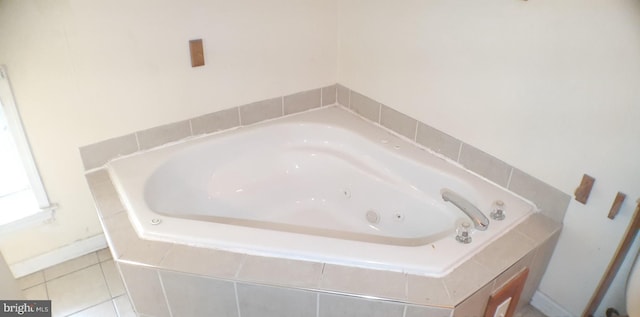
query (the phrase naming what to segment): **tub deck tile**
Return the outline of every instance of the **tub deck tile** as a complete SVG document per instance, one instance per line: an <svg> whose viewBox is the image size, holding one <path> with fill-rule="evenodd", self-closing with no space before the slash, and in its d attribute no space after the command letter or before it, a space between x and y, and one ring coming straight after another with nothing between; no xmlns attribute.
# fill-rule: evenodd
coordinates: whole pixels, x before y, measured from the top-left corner
<svg viewBox="0 0 640 317"><path fill-rule="evenodd" d="M538 243L540 243L546 240L550 237L556 232L562 228L561 224L555 221L541 213L535 213L530 216L522 223L515 227L515 231L520 232Z"/></svg>
<svg viewBox="0 0 640 317"><path fill-rule="evenodd" d="M445 279L413 275L408 275L407 280L407 284L408 302L416 304L437 306L449 309L453 308L454 304L448 293L443 280Z"/></svg>
<svg viewBox="0 0 640 317"><path fill-rule="evenodd" d="M483 286L491 282L495 276L492 272L483 265L479 263L472 258L461 265L448 275L443 278L447 290L453 304L457 305L470 296Z"/></svg>
<svg viewBox="0 0 640 317"><path fill-rule="evenodd" d="M117 260L130 262L141 263L153 266L158 266L166 254L173 244L163 242L140 239L130 223L126 212L123 212L102 220L106 229L105 233L110 246Z"/></svg>
<svg viewBox="0 0 640 317"><path fill-rule="evenodd" d="M289 286L311 289L317 289L319 285L324 265L322 263L269 257L256 256L248 255L237 276L239 280L258 283L263 283L272 285Z"/></svg>
<svg viewBox="0 0 640 317"><path fill-rule="evenodd" d="M200 275L218 278L231 279L235 277L241 265L245 259L246 255L227 251L207 249L177 244L172 246L160 263L161 267L171 270Z"/></svg>
<svg viewBox="0 0 640 317"><path fill-rule="evenodd" d="M517 231L510 231L505 234L482 250L472 258L481 264L490 271L495 276L496 276L508 269L513 264L520 260L528 253L535 248L534 241Z"/></svg>
<svg viewBox="0 0 640 317"><path fill-rule="evenodd" d="M114 186L106 169L102 169L97 171L89 173L86 176L87 181L91 188L91 190L98 213L101 218L108 217L123 211L125 210Z"/></svg>
<svg viewBox="0 0 640 317"><path fill-rule="evenodd" d="M329 264L325 264L320 283L320 289L325 290L351 294L357 294L387 299L407 301L407 292L406 287L407 275L403 273L344 266Z"/></svg>

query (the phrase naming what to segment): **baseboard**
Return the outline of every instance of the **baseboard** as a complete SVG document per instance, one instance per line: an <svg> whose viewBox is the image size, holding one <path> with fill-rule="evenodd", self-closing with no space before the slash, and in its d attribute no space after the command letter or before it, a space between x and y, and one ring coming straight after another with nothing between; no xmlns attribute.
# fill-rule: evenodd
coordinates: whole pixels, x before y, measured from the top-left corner
<svg viewBox="0 0 640 317"><path fill-rule="evenodd" d="M15 278L17 278L28 275L52 266L78 257L107 247L107 243L104 234L101 234L82 240L77 241L73 243L54 250L11 265L10 268Z"/></svg>
<svg viewBox="0 0 640 317"><path fill-rule="evenodd" d="M573 317L575 316L543 293L536 291L531 299L530 304L544 314L549 317Z"/></svg>

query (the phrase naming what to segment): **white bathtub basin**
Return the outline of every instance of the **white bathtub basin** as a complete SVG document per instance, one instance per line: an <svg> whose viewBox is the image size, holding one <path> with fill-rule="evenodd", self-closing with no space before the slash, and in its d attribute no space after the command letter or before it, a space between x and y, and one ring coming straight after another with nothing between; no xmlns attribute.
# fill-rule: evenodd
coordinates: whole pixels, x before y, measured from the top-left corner
<svg viewBox="0 0 640 317"><path fill-rule="evenodd" d="M399 271L441 277L521 221L534 210L532 205L460 168L340 108L332 107L195 139L109 162L109 171L138 234L145 238L261 255L275 256ZM468 218L459 209L441 199L440 192L445 187L462 195L486 213L494 200L504 200L508 208L508 218L503 221L492 221L487 231L473 233L473 243L466 245L455 242L455 226Z"/></svg>

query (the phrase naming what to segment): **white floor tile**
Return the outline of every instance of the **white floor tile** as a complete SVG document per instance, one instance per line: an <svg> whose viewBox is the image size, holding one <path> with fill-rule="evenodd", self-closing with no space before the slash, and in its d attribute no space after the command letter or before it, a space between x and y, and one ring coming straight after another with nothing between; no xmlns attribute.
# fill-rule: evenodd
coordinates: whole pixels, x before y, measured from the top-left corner
<svg viewBox="0 0 640 317"><path fill-rule="evenodd" d="M108 260L100 264L102 268L111 296L112 297L116 297L125 294L125 288L120 275L113 260Z"/></svg>
<svg viewBox="0 0 640 317"><path fill-rule="evenodd" d="M127 295L123 295L113 299L119 317L135 317L137 316L133 308Z"/></svg>
<svg viewBox="0 0 640 317"><path fill-rule="evenodd" d="M103 302L111 298L109 292L107 285L99 265L94 265L84 269L71 273L47 282L47 288L49 296L52 302L52 310L54 316L64 316L87 308Z"/></svg>
<svg viewBox="0 0 640 317"><path fill-rule="evenodd" d="M38 272L28 275L25 276L18 279L18 283L21 289L25 289L30 288L36 285L41 284L45 282L43 271L38 271Z"/></svg>
<svg viewBox="0 0 640 317"><path fill-rule="evenodd" d="M118 317L118 315L111 300L99 304L91 307L76 313L68 316L70 317Z"/></svg>
<svg viewBox="0 0 640 317"><path fill-rule="evenodd" d="M103 262L112 259L112 256L109 248L107 248L97 251L97 255L100 262Z"/></svg>
<svg viewBox="0 0 640 317"><path fill-rule="evenodd" d="M44 275L46 280L48 281L69 273L88 267L94 264L98 263L98 257L95 252L93 252L86 255L67 261L44 270Z"/></svg>
<svg viewBox="0 0 640 317"><path fill-rule="evenodd" d="M40 284L24 290L23 289L23 294L26 299L31 300L48 300L47 291L45 284Z"/></svg>

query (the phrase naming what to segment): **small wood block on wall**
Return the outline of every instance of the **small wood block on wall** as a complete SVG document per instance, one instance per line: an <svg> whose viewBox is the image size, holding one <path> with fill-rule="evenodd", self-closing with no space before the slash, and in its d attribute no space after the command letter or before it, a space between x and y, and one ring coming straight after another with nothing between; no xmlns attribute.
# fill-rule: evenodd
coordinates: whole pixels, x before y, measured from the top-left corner
<svg viewBox="0 0 640 317"><path fill-rule="evenodd" d="M576 189L575 194L575 200L583 204L586 204L590 194L595 181L595 178L592 177L586 174L584 174L581 182L578 188Z"/></svg>
<svg viewBox="0 0 640 317"><path fill-rule="evenodd" d="M204 66L205 65L203 48L203 43L202 39L198 39L194 40L189 40L189 45L191 61L191 66L194 67Z"/></svg>
<svg viewBox="0 0 640 317"><path fill-rule="evenodd" d="M611 208L608 215L608 218L613 220L618 213L624 200L625 200L626 196L624 193L618 192L615 198Z"/></svg>

